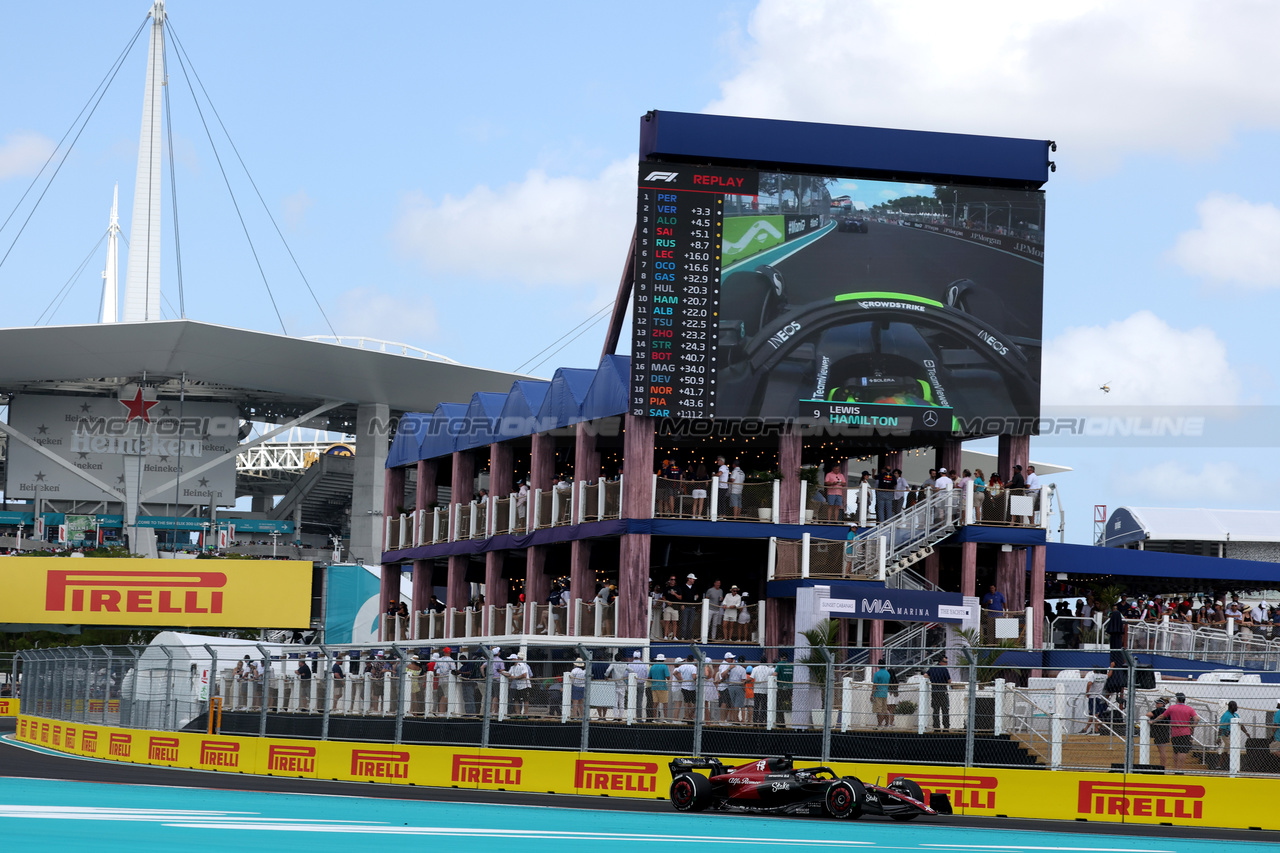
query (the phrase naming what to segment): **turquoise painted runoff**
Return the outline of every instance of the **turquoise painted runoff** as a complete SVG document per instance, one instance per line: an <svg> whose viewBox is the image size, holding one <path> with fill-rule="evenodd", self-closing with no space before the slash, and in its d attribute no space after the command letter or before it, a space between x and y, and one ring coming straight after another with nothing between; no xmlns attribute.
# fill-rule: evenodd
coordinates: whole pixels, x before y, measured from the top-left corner
<svg viewBox="0 0 1280 853"><path fill-rule="evenodd" d="M129 851L270 851L274 853L411 849L442 851L514 850L530 853L714 850L839 850L998 853L1057 851L1064 853L1220 853L1224 842L967 828L920 819L904 825L873 818L848 823L822 819L697 815L374 799L356 797L269 793L6 778L0 780L0 838L7 850ZM1261 850L1271 845L1228 842L1233 851Z"/></svg>

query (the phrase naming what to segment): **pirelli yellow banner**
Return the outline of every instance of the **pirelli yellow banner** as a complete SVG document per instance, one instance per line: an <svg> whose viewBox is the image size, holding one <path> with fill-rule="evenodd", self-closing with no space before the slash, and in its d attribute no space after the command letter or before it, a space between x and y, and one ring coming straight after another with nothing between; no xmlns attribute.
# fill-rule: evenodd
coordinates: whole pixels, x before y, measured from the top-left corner
<svg viewBox="0 0 1280 853"><path fill-rule="evenodd" d="M304 740L125 729L19 716L17 740L81 756L135 763L240 773L426 786L558 793L666 800L671 782L667 756ZM1005 769L834 762L830 766L838 773L887 784L900 776L915 780L926 793L947 793L957 814L1118 823L1172 824L1181 826L1280 829L1280 780L1272 778L1238 778L1070 772L1044 769ZM815 766L818 762L798 761L797 766Z"/></svg>
<svg viewBox="0 0 1280 853"><path fill-rule="evenodd" d="M309 625L312 563L300 561L256 561L0 557L0 623L29 623L206 627L256 627L301 628Z"/></svg>

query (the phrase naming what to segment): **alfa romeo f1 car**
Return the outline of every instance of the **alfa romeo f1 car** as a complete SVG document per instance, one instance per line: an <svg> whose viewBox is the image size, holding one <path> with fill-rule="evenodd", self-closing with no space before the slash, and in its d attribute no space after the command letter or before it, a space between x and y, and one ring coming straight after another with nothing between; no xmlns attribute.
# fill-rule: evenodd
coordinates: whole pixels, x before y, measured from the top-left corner
<svg viewBox="0 0 1280 853"><path fill-rule="evenodd" d="M669 798L678 811L701 811L709 809L753 813L814 815L821 814L840 819L855 819L865 814L886 816L901 821L909 821L920 815L952 814L952 807L945 793L933 793L927 798L916 781L902 777L895 778L886 786L867 784L852 776L840 776L828 767L794 768L791 758L764 758L731 769L716 759L698 758L677 758L669 764L673 779Z"/></svg>

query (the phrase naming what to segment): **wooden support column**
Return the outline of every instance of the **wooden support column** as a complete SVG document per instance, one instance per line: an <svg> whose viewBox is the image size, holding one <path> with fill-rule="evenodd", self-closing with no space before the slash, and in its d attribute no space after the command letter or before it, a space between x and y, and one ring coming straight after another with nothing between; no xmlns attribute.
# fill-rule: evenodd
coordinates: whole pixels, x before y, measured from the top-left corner
<svg viewBox="0 0 1280 853"><path fill-rule="evenodd" d="M869 645L872 650L870 653L872 664L879 664L883 659L882 649L884 644L884 621L878 620L869 620L870 633Z"/></svg>
<svg viewBox="0 0 1280 853"><path fill-rule="evenodd" d="M961 547L961 594L965 596L974 596L978 594L976 588L977 542L962 542Z"/></svg>
<svg viewBox="0 0 1280 853"><path fill-rule="evenodd" d="M938 585L939 572L941 555L935 551L924 558L924 573L925 579L936 586Z"/></svg>
<svg viewBox="0 0 1280 853"><path fill-rule="evenodd" d="M403 467L386 469L384 484L384 506L383 515L380 521L383 531L378 537L381 541L386 531L386 519L398 516L404 501L405 476L406 472ZM382 568L380 582L381 591L378 613L384 613L388 600L395 599L398 603L400 596L400 585L401 567L397 564L384 564ZM383 620L379 619L379 628L378 635L380 640L389 639L383 637Z"/></svg>
<svg viewBox="0 0 1280 853"><path fill-rule="evenodd" d="M1020 436L1000 435L998 439L998 453L997 470L1006 484L1012 475L1014 464L1021 465L1025 476L1025 470L1028 463L1029 453L1029 436Z"/></svg>
<svg viewBox="0 0 1280 853"><path fill-rule="evenodd" d="M962 441L958 439L946 439L935 448L935 468L946 468L949 473L953 474L952 479L958 481L961 464Z"/></svg>
<svg viewBox="0 0 1280 853"><path fill-rule="evenodd" d="M1033 615L1032 631L1033 645L1037 650L1043 647L1044 612L1046 569L1046 547L1041 545L1031 547L1029 560L1030 568L1028 581L1030 585L1030 605Z"/></svg>
<svg viewBox="0 0 1280 853"><path fill-rule="evenodd" d="M575 443L573 483L575 505L580 498L579 481L597 481L600 476L600 455L597 449L595 432L592 424L580 423L575 426ZM590 566L591 544L590 540L576 540L571 543L570 585L572 598L587 601L595 597L595 578Z"/></svg>
<svg viewBox="0 0 1280 853"><path fill-rule="evenodd" d="M473 453L469 451L456 451L452 454L451 503L469 503L474 493L475 461ZM467 606L469 599L469 587L466 580L466 573L470 559L469 555L450 555L448 565L447 594L446 605L460 610Z"/></svg>
<svg viewBox="0 0 1280 853"><path fill-rule="evenodd" d="M626 415L624 425L624 474L621 515L625 519L645 519L650 518L653 496L655 421L649 417ZM619 566L619 615L618 636L638 638L648 636L646 620L651 547L650 534L628 533L621 536Z"/></svg>
<svg viewBox="0 0 1280 853"><path fill-rule="evenodd" d="M401 569L398 564L385 564L381 566L380 587L380 596L378 604L378 614L385 614L388 601L394 600L398 603L400 599L400 587ZM393 638L384 635L384 619L378 618L378 633L379 641L389 641Z"/></svg>
<svg viewBox="0 0 1280 853"><path fill-rule="evenodd" d="M531 436L530 493L527 511L531 514L535 511L534 490L543 489L543 501L551 501L550 490L554 482L555 449L553 436L545 433L538 433ZM526 548L526 568L525 591L526 600L545 605L551 588L546 569L547 545L536 545Z"/></svg>
<svg viewBox="0 0 1280 853"><path fill-rule="evenodd" d="M438 463L436 459L418 460L416 467L415 510L425 510L438 502ZM433 577L433 561L418 560L413 563L412 585L413 593L412 612L416 614L426 609L432 593ZM428 523L424 517L424 528Z"/></svg>
<svg viewBox="0 0 1280 853"><path fill-rule="evenodd" d="M498 442L490 445L490 488L490 512L494 511L497 499L506 497L513 491L514 475L513 447L508 443ZM510 583L503 575L506 551L491 551L486 553L485 580L485 603L504 608L510 601ZM505 628L505 623L498 626L489 626L489 633L498 633Z"/></svg>
<svg viewBox="0 0 1280 853"><path fill-rule="evenodd" d="M766 628L765 645L771 649L765 655L773 654L776 662L777 648L792 645L794 638L795 616L795 598L768 598L766 602Z"/></svg>
<svg viewBox="0 0 1280 853"><path fill-rule="evenodd" d="M996 588L1005 596L1005 611L1020 612L1025 606L1025 584L1026 556L1021 549L997 552L996 571Z"/></svg>
<svg viewBox="0 0 1280 853"><path fill-rule="evenodd" d="M799 506L799 469L801 465L802 437L798 429L792 425L779 437L778 464L782 476L778 510L781 523L804 523L800 512L803 508Z"/></svg>

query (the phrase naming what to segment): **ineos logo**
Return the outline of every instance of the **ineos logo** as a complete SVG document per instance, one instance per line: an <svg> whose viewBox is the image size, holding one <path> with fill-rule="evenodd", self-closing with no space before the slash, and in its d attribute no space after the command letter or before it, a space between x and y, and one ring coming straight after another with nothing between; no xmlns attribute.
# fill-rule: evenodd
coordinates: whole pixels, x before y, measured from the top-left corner
<svg viewBox="0 0 1280 853"><path fill-rule="evenodd" d="M776 350L792 336L797 332L801 330L801 325L793 321L771 336L768 340L772 347Z"/></svg>

